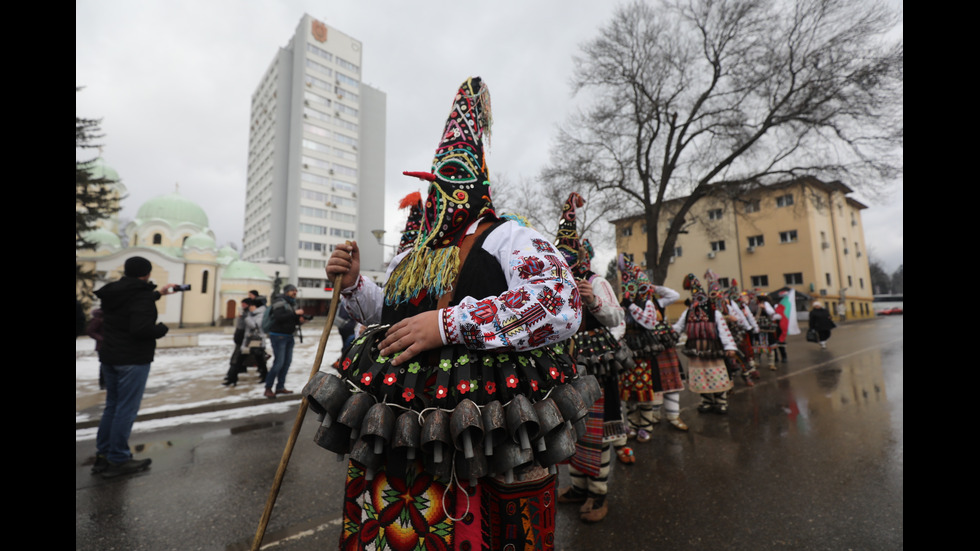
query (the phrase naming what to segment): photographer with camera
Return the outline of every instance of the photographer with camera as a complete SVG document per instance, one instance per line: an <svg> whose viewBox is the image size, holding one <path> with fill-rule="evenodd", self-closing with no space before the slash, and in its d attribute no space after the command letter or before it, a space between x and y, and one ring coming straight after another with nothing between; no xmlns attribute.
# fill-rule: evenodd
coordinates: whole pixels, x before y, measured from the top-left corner
<svg viewBox="0 0 980 551"><path fill-rule="evenodd" d="M265 397L272 399L279 394L291 394L292 391L286 389L284 383L292 358L292 353L295 341L294 334L298 327L313 316L305 316L304 311L296 306L297 286L288 283L283 289L283 293L273 298L269 312L263 322L263 327L269 335L274 355L274 361L266 379ZM275 383L276 389L272 391Z"/></svg>
<svg viewBox="0 0 980 551"><path fill-rule="evenodd" d="M133 458L128 442L132 427L138 412L155 352L156 340L167 334L168 328L165 324L157 322L157 309L155 303L161 296L173 293L180 287L170 283L159 290L149 280L153 264L143 257L135 256L125 260L123 278L106 285L95 292L104 313L102 342L99 348L100 371L104 375L106 387L106 403L97 433L97 452L92 474L101 474L105 479L146 470L152 461L148 458L139 460Z"/></svg>

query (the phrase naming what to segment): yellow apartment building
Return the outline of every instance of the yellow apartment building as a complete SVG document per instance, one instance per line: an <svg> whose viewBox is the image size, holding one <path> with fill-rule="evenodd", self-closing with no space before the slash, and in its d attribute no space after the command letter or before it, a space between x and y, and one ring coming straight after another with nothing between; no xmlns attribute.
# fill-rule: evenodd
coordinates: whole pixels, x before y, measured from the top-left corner
<svg viewBox="0 0 980 551"><path fill-rule="evenodd" d="M826 183L810 176L759 188L733 197L725 186L718 186L716 192L698 202L686 216L683 234L679 235L665 284L687 296L682 290L682 279L690 272L701 278L708 268L717 273L726 287L735 281L741 289L752 288L768 293L789 286L797 291L798 311L808 311L810 300L819 298L837 319L873 318L873 295L861 216L867 206L848 196L853 190L841 182ZM617 251L631 255L636 264L646 267L646 227L641 215L615 219ZM681 200L665 203L659 235L663 236ZM668 317L676 319L685 307L679 302L668 309Z"/></svg>

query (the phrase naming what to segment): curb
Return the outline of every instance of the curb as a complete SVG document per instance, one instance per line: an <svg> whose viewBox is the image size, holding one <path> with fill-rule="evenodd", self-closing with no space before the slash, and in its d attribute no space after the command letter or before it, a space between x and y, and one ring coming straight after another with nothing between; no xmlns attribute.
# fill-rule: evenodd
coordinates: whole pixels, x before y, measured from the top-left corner
<svg viewBox="0 0 980 551"><path fill-rule="evenodd" d="M302 394L297 393L272 400L265 398L257 398L239 402L229 403L219 403L150 413L138 415L136 421L144 421L189 415L222 411L247 407L266 405L288 401L302 401ZM101 417L100 418L76 423L76 430L98 427Z"/></svg>

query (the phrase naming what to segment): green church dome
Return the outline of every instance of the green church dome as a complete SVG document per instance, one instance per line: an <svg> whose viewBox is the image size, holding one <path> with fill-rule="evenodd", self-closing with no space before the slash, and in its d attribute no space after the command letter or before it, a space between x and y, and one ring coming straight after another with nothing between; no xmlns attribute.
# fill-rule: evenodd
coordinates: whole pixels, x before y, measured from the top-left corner
<svg viewBox="0 0 980 551"><path fill-rule="evenodd" d="M95 244L97 249L100 246L107 246L116 249L121 248L121 240L115 233L103 228L97 228L99 229L92 230L83 234L83 238L87 241Z"/></svg>
<svg viewBox="0 0 980 551"><path fill-rule="evenodd" d="M116 170L106 164L102 157L97 157L88 164L87 168L92 178L96 179L103 178L117 182L119 182L120 178Z"/></svg>
<svg viewBox="0 0 980 551"><path fill-rule="evenodd" d="M271 277L267 276L258 266L250 262L241 260L237 260L230 263L224 271L222 275L222 280L237 279L257 279L271 281Z"/></svg>
<svg viewBox="0 0 980 551"><path fill-rule="evenodd" d="M218 260L224 260L233 261L239 259L239 253L233 248L227 245L218 250Z"/></svg>
<svg viewBox="0 0 980 551"><path fill-rule="evenodd" d="M146 221L154 219L160 219L168 222L173 226L183 223L191 223L202 229L209 227L208 217L202 208L190 200L182 196L176 191L169 194L160 196L149 200L142 205L138 211L136 218L141 221Z"/></svg>
<svg viewBox="0 0 980 551"><path fill-rule="evenodd" d="M187 238L182 246L186 249L192 247L200 249L208 249L213 250L217 248L215 240L211 236L204 232L200 232Z"/></svg>

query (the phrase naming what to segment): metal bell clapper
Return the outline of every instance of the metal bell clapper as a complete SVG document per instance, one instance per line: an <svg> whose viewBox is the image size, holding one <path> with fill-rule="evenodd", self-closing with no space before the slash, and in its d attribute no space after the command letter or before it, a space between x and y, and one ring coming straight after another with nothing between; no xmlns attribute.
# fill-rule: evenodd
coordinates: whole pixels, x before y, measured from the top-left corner
<svg viewBox="0 0 980 551"><path fill-rule="evenodd" d="M350 452L351 448L351 428L341 423L333 423L328 426L324 420L318 428L314 436L314 442L318 445L328 450L338 454L338 461L343 459L344 455Z"/></svg>
<svg viewBox="0 0 980 551"><path fill-rule="evenodd" d="M533 452L529 449L523 450L519 444L509 439L506 440L497 447L492 458L492 469L494 473L504 475L505 481L509 484L514 482L514 470L518 468L532 464L534 460Z"/></svg>
<svg viewBox="0 0 980 551"><path fill-rule="evenodd" d="M575 451L575 431L568 429L566 424L562 423L554 430L545 435L542 439L546 441L546 450L536 454L537 461L543 466L548 467L549 472L554 475L557 471L557 465L574 455Z"/></svg>
<svg viewBox="0 0 980 551"><path fill-rule="evenodd" d="M489 467L487 459L479 450L475 450L474 456L467 458L464 454L456 453L454 457L456 477L461 480L468 480L470 486L475 486L479 478L487 475L489 471Z"/></svg>
<svg viewBox="0 0 980 551"><path fill-rule="evenodd" d="M506 408L506 415L508 430L513 441L520 444L522 450L531 450L530 439L537 436L539 428L539 423L534 409L529 400L523 394L516 394Z"/></svg>
<svg viewBox="0 0 980 551"><path fill-rule="evenodd" d="M427 412L422 427L420 441L420 446L424 454L425 470L437 478L448 479L452 469L453 448L449 426L449 414L442 410L437 409Z"/></svg>
<svg viewBox="0 0 980 551"><path fill-rule="evenodd" d="M484 436L484 431L481 414L476 404L472 400L463 399L455 408L450 418L450 429L456 449L463 452L465 458L471 460L474 456L474 447L482 444Z"/></svg>
<svg viewBox="0 0 980 551"><path fill-rule="evenodd" d="M482 414L484 433L484 453L487 457L494 455L494 448L500 445L507 437L506 419L503 407L498 400L494 400L483 406Z"/></svg>
<svg viewBox="0 0 980 551"><path fill-rule="evenodd" d="M391 441L392 435L394 430L395 418L394 414L388 405L384 403L375 403L368 411L363 420L361 430L361 439L371 445L373 453L380 456L384 453L384 447L386 443Z"/></svg>
<svg viewBox="0 0 980 551"><path fill-rule="evenodd" d="M552 399L549 398L536 402L533 406L539 421L539 431L538 438L536 442L536 454L546 451L547 445L545 436L552 431L559 427L564 427L564 425L560 410Z"/></svg>
<svg viewBox="0 0 980 551"><path fill-rule="evenodd" d="M317 372L304 389L303 394L308 400L309 407L318 414L322 424L329 428L345 403L350 397L352 393L348 385L338 377L321 372Z"/></svg>
<svg viewBox="0 0 980 551"><path fill-rule="evenodd" d="M371 395L364 392L359 392L354 394L345 402L337 419L337 422L351 428L350 440L354 441L359 439L359 432L362 426L363 420L367 412L376 402Z"/></svg>
<svg viewBox="0 0 980 551"><path fill-rule="evenodd" d="M352 460L364 465L365 469L365 478L372 481L375 473L382 464L383 460L383 455L375 454L370 443L362 439L357 441L351 451L350 456Z"/></svg>
<svg viewBox="0 0 980 551"><path fill-rule="evenodd" d="M406 457L409 461L414 460L416 456L416 451L420 444L421 426L420 426L417 413L413 411L406 411L396 418L393 440L391 446L393 451L404 452Z"/></svg>

